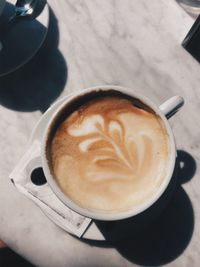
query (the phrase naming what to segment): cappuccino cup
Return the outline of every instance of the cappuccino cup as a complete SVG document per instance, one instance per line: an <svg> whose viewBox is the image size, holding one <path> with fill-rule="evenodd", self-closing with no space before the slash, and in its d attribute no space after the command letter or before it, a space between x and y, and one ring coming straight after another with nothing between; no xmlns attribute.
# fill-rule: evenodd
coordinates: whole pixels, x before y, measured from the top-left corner
<svg viewBox="0 0 200 267"><path fill-rule="evenodd" d="M94 219L108 221L125 219L142 213L154 204L163 195L171 180L174 172L176 159L176 150L174 138L168 120L184 103L183 98L179 96L173 97L158 107L151 100L131 89L117 86L99 86L82 90L71 95L61 104L52 116L44 132L41 147L41 163L47 182L55 194L67 207L84 216Z"/></svg>

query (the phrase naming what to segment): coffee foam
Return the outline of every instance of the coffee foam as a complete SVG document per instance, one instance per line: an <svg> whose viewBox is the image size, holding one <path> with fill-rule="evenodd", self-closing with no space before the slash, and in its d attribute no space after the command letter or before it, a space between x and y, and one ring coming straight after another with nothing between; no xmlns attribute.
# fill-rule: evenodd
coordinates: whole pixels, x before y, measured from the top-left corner
<svg viewBox="0 0 200 267"><path fill-rule="evenodd" d="M164 180L169 156L169 151L168 136L161 120L156 114L145 108L139 108L130 101L119 97L105 96L90 101L79 108L67 117L59 127L52 141L51 152L51 158L54 175L56 180L62 191L78 205L87 209L103 212L114 212L127 210L143 203L151 197L160 186Z"/></svg>

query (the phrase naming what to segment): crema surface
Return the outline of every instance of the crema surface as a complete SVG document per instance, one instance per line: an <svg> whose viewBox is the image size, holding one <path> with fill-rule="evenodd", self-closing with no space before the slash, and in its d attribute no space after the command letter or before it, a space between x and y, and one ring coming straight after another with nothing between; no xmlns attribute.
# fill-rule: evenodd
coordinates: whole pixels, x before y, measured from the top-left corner
<svg viewBox="0 0 200 267"><path fill-rule="evenodd" d="M160 118L154 113L147 109L135 106L131 101L119 97L105 96L90 101L84 104L66 118L57 131L53 139L51 146L51 156L52 166L55 178L59 186L64 193L77 204L82 207L90 210L102 212L109 212L126 211L144 203L158 190L165 178L167 168L169 159L169 142L167 133Z"/></svg>

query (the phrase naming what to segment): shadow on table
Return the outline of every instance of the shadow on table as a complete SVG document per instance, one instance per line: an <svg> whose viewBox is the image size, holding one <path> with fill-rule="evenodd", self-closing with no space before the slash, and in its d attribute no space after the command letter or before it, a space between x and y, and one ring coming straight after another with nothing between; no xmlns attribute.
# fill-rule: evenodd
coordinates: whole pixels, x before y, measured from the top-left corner
<svg viewBox="0 0 200 267"><path fill-rule="evenodd" d="M175 0L184 11L189 14L192 18L196 19L198 16L200 12L200 5L198 8L199 2L198 0Z"/></svg>
<svg viewBox="0 0 200 267"><path fill-rule="evenodd" d="M0 104L10 109L21 111L28 111L41 110L43 113L49 106L59 95L62 91L67 80L67 68L66 63L62 55L58 49L59 37L59 32L56 18L52 10L50 10L50 14L49 29L44 43L36 55L26 64L15 72L0 78ZM5 267L35 267L33 265L8 248L0 249L0 266Z"/></svg>
<svg viewBox="0 0 200 267"><path fill-rule="evenodd" d="M125 225L123 230L125 234L124 236L121 240L111 241L109 231L112 231L112 222L109 223L107 229L105 226L107 222L97 223L98 227L108 242L86 241L87 244L103 247L114 247L126 258L134 263L144 266L156 266L169 263L178 257L182 253L189 243L194 229L194 215L192 205L190 200L183 188L180 185L191 180L196 170L196 163L192 156L185 151L179 150L178 153L178 160L177 181L175 189L171 199L167 206L159 216L149 225L136 233L134 233L133 227L129 222ZM123 233L119 232L119 236L123 236Z"/></svg>
<svg viewBox="0 0 200 267"><path fill-rule="evenodd" d="M41 110L43 113L60 94L64 88L67 80L67 65L61 53L58 49L59 35L57 20L52 10L50 10L50 17L48 33L42 46L38 52L29 62L19 69L10 74L0 78L0 104L10 109L21 111L30 111ZM15 48L15 44L13 44L13 49Z"/></svg>
<svg viewBox="0 0 200 267"><path fill-rule="evenodd" d="M0 250L0 266L3 267L33 267L35 266L28 262L17 254L11 250L7 248L5 248Z"/></svg>

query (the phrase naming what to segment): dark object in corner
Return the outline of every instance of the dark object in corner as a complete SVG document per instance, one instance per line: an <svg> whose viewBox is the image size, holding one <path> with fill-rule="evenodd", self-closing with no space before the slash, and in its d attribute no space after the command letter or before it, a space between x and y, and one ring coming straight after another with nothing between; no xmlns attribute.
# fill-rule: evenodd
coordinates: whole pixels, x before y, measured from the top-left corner
<svg viewBox="0 0 200 267"><path fill-rule="evenodd" d="M200 62L200 15L199 15L186 36L182 43L182 45L196 60Z"/></svg>

